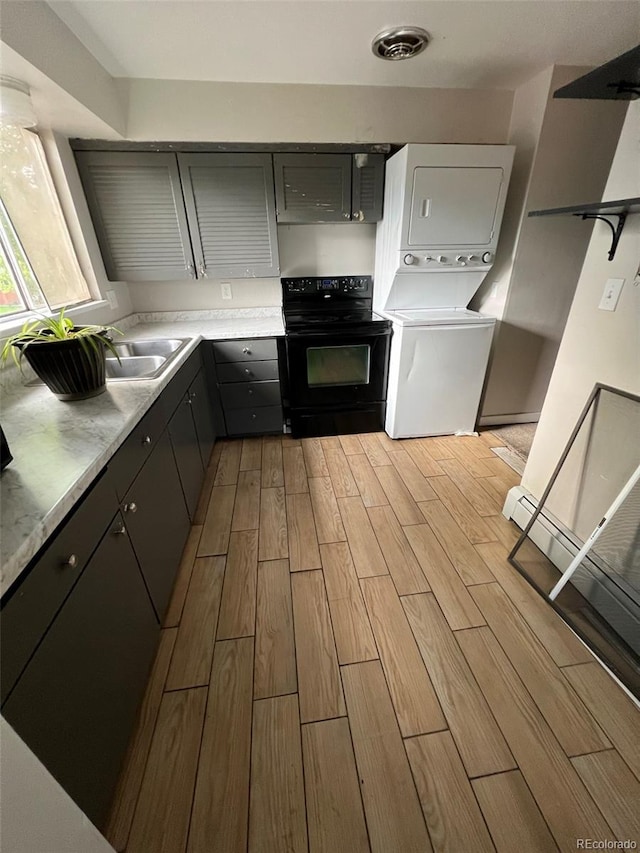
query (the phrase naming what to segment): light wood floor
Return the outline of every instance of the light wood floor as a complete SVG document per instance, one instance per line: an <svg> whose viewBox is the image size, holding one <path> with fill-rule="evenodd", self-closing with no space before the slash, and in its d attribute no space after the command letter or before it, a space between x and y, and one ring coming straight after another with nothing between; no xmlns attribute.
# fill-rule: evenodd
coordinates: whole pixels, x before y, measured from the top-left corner
<svg viewBox="0 0 640 853"><path fill-rule="evenodd" d="M198 512L185 552L133 745L121 780L107 834L116 849L136 853L395 853L576 850L578 839L640 841L640 718L635 707L567 627L505 560L518 531L500 513L505 496L518 477L489 449L500 442L488 432L479 437L392 441L384 434L318 439L265 438L219 442L214 450Z"/></svg>

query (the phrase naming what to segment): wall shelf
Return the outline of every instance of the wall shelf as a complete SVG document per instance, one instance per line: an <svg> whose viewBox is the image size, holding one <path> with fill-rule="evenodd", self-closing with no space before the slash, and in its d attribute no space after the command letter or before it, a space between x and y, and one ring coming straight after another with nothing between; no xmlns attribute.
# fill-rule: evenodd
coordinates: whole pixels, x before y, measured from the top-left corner
<svg viewBox="0 0 640 853"><path fill-rule="evenodd" d="M571 215L580 217L584 220L589 219L597 219L603 221L612 229L612 241L608 256L609 261L613 260L622 231L628 215L640 213L640 198L630 198L626 199L542 210L530 211L527 216L531 217L561 215ZM615 226L609 217L618 217Z"/></svg>
<svg viewBox="0 0 640 853"><path fill-rule="evenodd" d="M571 83L564 86L554 92L554 98L590 99L623 100L632 100L640 97L640 45L586 74Z"/></svg>

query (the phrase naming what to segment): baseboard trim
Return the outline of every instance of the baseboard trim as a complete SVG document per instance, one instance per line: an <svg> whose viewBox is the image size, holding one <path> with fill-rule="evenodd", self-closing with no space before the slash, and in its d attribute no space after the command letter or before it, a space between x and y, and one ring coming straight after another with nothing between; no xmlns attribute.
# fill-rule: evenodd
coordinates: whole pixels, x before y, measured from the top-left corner
<svg viewBox="0 0 640 853"><path fill-rule="evenodd" d="M523 423L537 423L540 418L540 412L530 413L511 414L484 416L480 417L479 422L479 426L490 426L507 425Z"/></svg>

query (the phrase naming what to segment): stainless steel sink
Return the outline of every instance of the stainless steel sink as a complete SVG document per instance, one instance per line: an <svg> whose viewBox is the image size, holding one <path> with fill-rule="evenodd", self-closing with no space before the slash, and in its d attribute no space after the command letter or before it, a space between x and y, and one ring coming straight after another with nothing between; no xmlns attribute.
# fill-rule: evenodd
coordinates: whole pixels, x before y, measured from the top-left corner
<svg viewBox="0 0 640 853"><path fill-rule="evenodd" d="M175 338L129 341L114 341L114 347L121 361L109 354L106 359L106 376L108 381L150 380L159 376L189 342L189 338L180 339Z"/></svg>
<svg viewBox="0 0 640 853"><path fill-rule="evenodd" d="M138 379L147 379L152 378L160 372L167 362L167 358L156 355L151 356L121 356L120 363L116 358L110 357L106 357L106 378L111 380L120 379L125 380Z"/></svg>
<svg viewBox="0 0 640 853"><path fill-rule="evenodd" d="M162 356L166 358L181 349L186 342L186 339L175 339L138 340L140 341L114 341L113 346L120 357L157 356Z"/></svg>

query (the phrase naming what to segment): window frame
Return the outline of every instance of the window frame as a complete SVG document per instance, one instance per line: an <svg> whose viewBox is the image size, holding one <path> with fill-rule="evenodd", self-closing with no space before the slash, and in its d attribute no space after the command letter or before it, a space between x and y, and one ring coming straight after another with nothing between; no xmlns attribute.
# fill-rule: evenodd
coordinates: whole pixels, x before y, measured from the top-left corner
<svg viewBox="0 0 640 853"><path fill-rule="evenodd" d="M67 248L73 253L77 268L86 287L87 298L52 308L4 201L0 199L0 214L4 211L4 218L28 268L42 304L38 305L29 290L30 286L26 281L20 268L20 262L12 245L4 222L0 222L0 240L7 264L7 268L23 306L22 310L0 315L0 339L21 329L26 322L45 316L55 316L64 306L66 315L72 318L97 308L109 306L109 302L103 296L94 275L87 275L77 244L78 236L73 234L79 229L70 227L67 210L70 204L75 208L75 202L61 157L56 156L56 169L51 167L51 146L58 156L58 142L53 138L46 139L36 128L20 129L31 134L37 139L39 148L38 169L44 170L43 179L47 186L46 191L52 194L57 208L54 213L58 221L58 226L64 229L67 240ZM64 186L60 192L60 171L64 176ZM84 230L80 224L80 234Z"/></svg>

